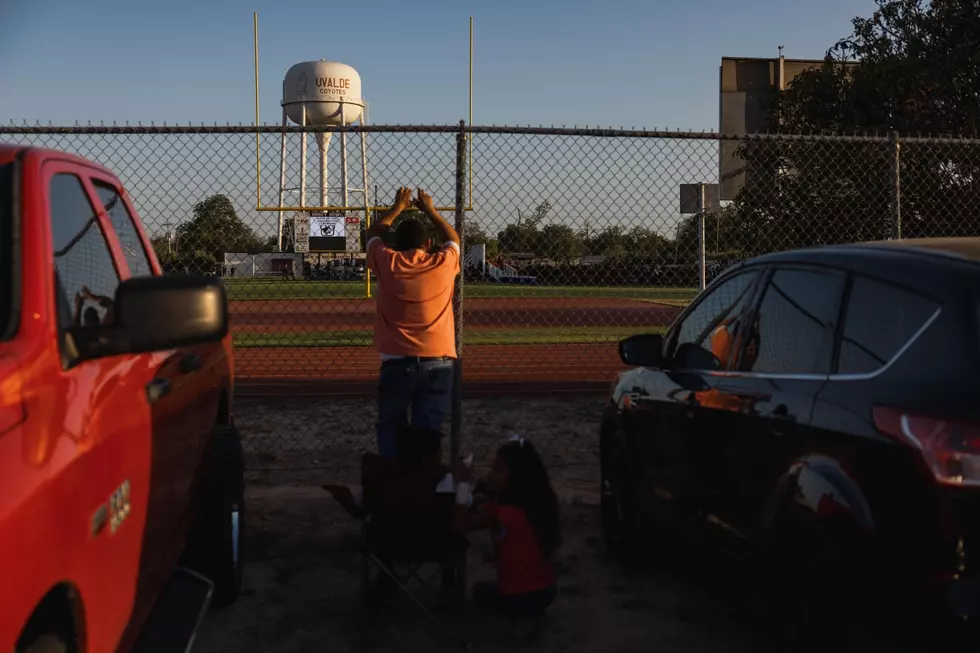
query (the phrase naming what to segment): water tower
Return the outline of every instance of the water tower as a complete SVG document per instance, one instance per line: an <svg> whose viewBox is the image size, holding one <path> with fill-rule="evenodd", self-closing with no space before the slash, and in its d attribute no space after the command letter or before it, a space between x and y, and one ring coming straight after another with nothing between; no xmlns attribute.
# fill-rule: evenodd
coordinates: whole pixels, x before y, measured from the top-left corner
<svg viewBox="0 0 980 653"><path fill-rule="evenodd" d="M356 70L346 64L321 60L298 63L289 68L284 78L281 104L283 127L287 126L289 121L301 126L346 126L366 123L366 105L361 96L361 79ZM328 132L315 134L319 157L320 183L318 201L310 202L307 197L307 134L301 134L299 187L287 187L286 162L287 140L285 131L282 136L281 153L279 207L283 207L287 192L299 192L299 207L317 204L321 207L331 206L328 174L329 150L332 134ZM349 188L347 134L343 131L340 135L340 170L339 207L350 207L350 192L362 194L364 207L369 207L366 136L362 131L360 138L362 188ZM281 247L284 225L283 212L279 211L279 242Z"/></svg>

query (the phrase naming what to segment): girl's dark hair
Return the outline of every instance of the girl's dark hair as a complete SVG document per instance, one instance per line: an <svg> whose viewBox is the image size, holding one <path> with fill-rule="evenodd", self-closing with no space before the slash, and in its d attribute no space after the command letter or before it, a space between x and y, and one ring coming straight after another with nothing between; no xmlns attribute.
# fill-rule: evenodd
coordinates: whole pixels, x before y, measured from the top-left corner
<svg viewBox="0 0 980 653"><path fill-rule="evenodd" d="M523 510L535 534L541 555L548 558L556 552L561 543L558 502L546 469L540 457L531 443L522 439L504 444L498 451L498 455L506 466L508 471L508 478L506 487L498 498L500 503L514 506Z"/></svg>

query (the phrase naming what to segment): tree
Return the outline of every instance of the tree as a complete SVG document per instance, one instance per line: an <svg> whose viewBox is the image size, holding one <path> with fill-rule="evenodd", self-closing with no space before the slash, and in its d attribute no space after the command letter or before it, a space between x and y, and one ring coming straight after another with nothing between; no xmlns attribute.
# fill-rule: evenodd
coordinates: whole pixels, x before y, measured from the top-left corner
<svg viewBox="0 0 980 653"><path fill-rule="evenodd" d="M547 200L536 206L532 212L526 215L519 211L516 223L508 224L498 235L498 242L501 250L508 253L527 252L536 250L539 237L539 226L551 211L552 204Z"/></svg>
<svg viewBox="0 0 980 653"><path fill-rule="evenodd" d="M784 92L774 92L766 104L771 119L770 130L791 133L887 133L893 130L905 135L975 135L980 125L980 20L975 3L969 0L877 0L877 9L871 17L853 20L853 33L829 49L823 66L799 75ZM747 143L741 152L755 181L744 188L732 217L731 232L741 245L756 251L817 244L888 237L898 230L890 202L896 192L895 147L887 143L785 141ZM901 188L901 230L904 237L977 233L980 226L980 159L964 145L919 143L907 144L899 153Z"/></svg>
<svg viewBox="0 0 980 653"><path fill-rule="evenodd" d="M468 216L464 218L464 227L463 240L464 246L477 245L486 245L486 256L491 258L496 256L500 249L498 240L489 236L480 226L479 222L474 218Z"/></svg>
<svg viewBox="0 0 980 653"><path fill-rule="evenodd" d="M666 238L651 230L637 226L630 230L626 237L629 244L629 250L634 260L638 261L649 261L654 258L659 256L670 243Z"/></svg>
<svg viewBox="0 0 980 653"><path fill-rule="evenodd" d="M624 228L618 225L612 225L595 234L587 244L590 253L594 255L602 255L614 261L623 261L630 255L630 246L629 239Z"/></svg>
<svg viewBox="0 0 980 653"><path fill-rule="evenodd" d="M175 233L179 246L177 265L188 272L211 274L218 272L226 252L252 253L262 249L262 244L251 229L238 217L232 204L226 195L217 194L206 198L196 204L193 209L193 219L180 225Z"/></svg>
<svg viewBox="0 0 980 653"><path fill-rule="evenodd" d="M534 251L537 256L562 263L566 263L581 256L584 251L584 245L572 228L563 224L552 224L544 227L538 234Z"/></svg>

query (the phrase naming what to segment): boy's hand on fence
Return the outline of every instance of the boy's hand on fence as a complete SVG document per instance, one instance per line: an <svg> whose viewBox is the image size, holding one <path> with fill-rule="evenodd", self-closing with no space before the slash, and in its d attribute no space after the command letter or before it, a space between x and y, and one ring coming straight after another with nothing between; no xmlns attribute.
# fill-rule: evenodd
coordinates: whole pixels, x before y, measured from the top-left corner
<svg viewBox="0 0 980 653"><path fill-rule="evenodd" d="M397 191L395 201L394 208L400 211L403 211L409 208L413 204L411 188L403 187Z"/></svg>
<svg viewBox="0 0 980 653"><path fill-rule="evenodd" d="M431 196L422 189L420 187L417 191L417 196L414 200L413 203L416 208L424 212L429 213L434 212L435 210Z"/></svg>

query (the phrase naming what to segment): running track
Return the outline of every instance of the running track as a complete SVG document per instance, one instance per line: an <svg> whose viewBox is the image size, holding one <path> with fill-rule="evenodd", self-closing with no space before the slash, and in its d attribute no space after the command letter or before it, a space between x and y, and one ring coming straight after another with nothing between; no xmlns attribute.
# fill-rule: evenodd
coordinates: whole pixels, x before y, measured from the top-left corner
<svg viewBox="0 0 980 653"><path fill-rule="evenodd" d="M478 330L560 327L635 327L638 333L648 327L668 325L680 309L643 301L607 298L467 298L463 314L463 386L478 393L510 386L517 388L535 386L562 389L607 387L622 367L615 343L480 345L466 346L466 333ZM237 373L246 391L302 393L335 392L372 393L378 371L378 356L370 347L272 347L268 348L241 348L236 351ZM362 299L329 300L264 300L231 302L232 330L238 333L302 333L311 331L371 329L374 317L374 301Z"/></svg>

